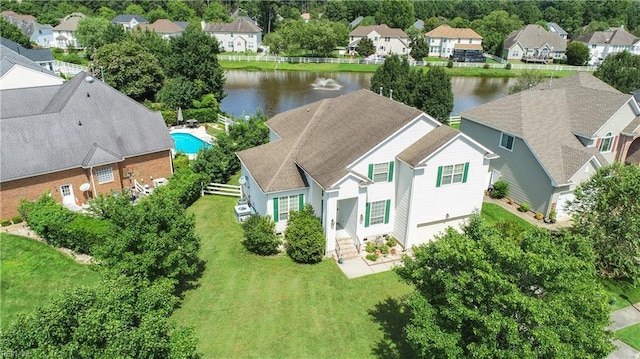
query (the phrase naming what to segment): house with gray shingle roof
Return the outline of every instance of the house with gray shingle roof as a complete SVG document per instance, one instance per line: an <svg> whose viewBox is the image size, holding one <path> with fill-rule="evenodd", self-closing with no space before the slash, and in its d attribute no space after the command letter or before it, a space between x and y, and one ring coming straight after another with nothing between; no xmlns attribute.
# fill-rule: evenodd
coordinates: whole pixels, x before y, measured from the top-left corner
<svg viewBox="0 0 640 359"><path fill-rule="evenodd" d="M478 61L484 61L482 43L482 36L470 28L453 28L448 25L444 24L426 33L425 38L429 46L429 57L451 58L455 61L468 61L471 59L480 59ZM452 56L457 52L456 56Z"/></svg>
<svg viewBox="0 0 640 359"><path fill-rule="evenodd" d="M559 34L563 39L568 40L568 32L565 31L561 26L554 22L547 22L547 28L548 26L550 32L554 32Z"/></svg>
<svg viewBox="0 0 640 359"><path fill-rule="evenodd" d="M508 60L520 60L530 62L548 62L554 59L561 59L566 57L567 40L563 38L556 32L548 31L540 25L534 24L530 24L509 34L505 40L504 45L504 58Z"/></svg>
<svg viewBox="0 0 640 359"><path fill-rule="evenodd" d="M274 218L278 232L286 228L289 212L309 203L322 222L326 239L326 255L347 256L348 248L359 247L365 240L386 234L394 235L405 248L432 240L434 235L451 226L456 227L481 206L483 193L487 186L489 162L493 153L462 133L440 123L421 111L367 90L361 90L336 98L323 100L276 115L267 122L271 139L269 143L237 153L244 178L243 190L253 211Z"/></svg>
<svg viewBox="0 0 640 359"><path fill-rule="evenodd" d="M137 26L141 31L148 30L155 32L160 35L163 39L167 40L173 37L180 36L185 30L186 26L182 26L177 23L167 19L157 19L153 24L142 23Z"/></svg>
<svg viewBox="0 0 640 359"><path fill-rule="evenodd" d="M65 49L72 47L73 48L78 48L79 45L75 37L75 33L79 22L87 16L83 14L75 12L71 14L64 17L59 24L52 29L53 34L55 42L50 46Z"/></svg>
<svg viewBox="0 0 640 359"><path fill-rule="evenodd" d="M151 185L155 179L168 178L172 173L172 149L174 145L161 114L152 111L99 80L81 72L72 79L60 85L0 90L0 151L0 218L5 219L16 215L20 200L34 200L46 192L65 205L73 208L100 194L109 194L129 189L135 182Z"/></svg>
<svg viewBox="0 0 640 359"><path fill-rule="evenodd" d="M111 20L112 23L120 25L126 30L131 30L135 28L140 24L146 24L149 22L145 18L140 15L130 14L122 14L118 15Z"/></svg>
<svg viewBox="0 0 640 359"><path fill-rule="evenodd" d="M461 113L461 130L501 157L491 162L492 182L502 179L509 183L509 196L519 203L525 202L531 205L532 210L548 215L554 208L560 217L569 215L565 207L566 203L573 199L573 191L578 184L586 180L600 167L615 161L628 161L640 152L640 108L631 95L622 93L588 73L578 73L568 77L554 80Z"/></svg>
<svg viewBox="0 0 640 359"><path fill-rule="evenodd" d="M30 87L36 87L50 85L58 85L63 83L63 79L53 72L48 65L51 61L46 61L42 63L37 63L26 56L28 55L37 59L44 57L38 51L48 51L52 61L53 59L51 53L48 49L26 49L14 42L0 37L0 90L7 89Z"/></svg>
<svg viewBox="0 0 640 359"><path fill-rule="evenodd" d="M262 44L262 31L252 19L248 17L239 17L230 23L209 23L201 22L201 26L203 31L214 37L218 40L221 51L228 52L257 52Z"/></svg>
<svg viewBox="0 0 640 359"><path fill-rule="evenodd" d="M640 39L629 32L625 31L622 26L617 28L610 28L604 31L597 31L578 38L574 41L583 43L589 48L590 54L589 65L599 65L608 55L615 54L620 52L627 51L635 55L640 55Z"/></svg>
<svg viewBox="0 0 640 359"><path fill-rule="evenodd" d="M366 37L372 40L376 50L375 55L378 56L384 56L392 54L396 54L400 55L405 54L409 54L409 36L401 29L388 27L385 23L379 25L359 26L350 32L348 48L351 52L355 50L360 40Z"/></svg>

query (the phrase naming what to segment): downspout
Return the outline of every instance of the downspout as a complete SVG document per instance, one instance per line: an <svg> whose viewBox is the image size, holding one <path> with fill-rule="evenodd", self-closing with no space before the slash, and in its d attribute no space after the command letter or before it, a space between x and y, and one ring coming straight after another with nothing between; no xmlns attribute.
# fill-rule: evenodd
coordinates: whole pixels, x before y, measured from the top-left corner
<svg viewBox="0 0 640 359"><path fill-rule="evenodd" d="M98 194L96 190L95 182L93 174L93 166L91 166L90 169L90 175L93 191L93 195L96 199Z"/></svg>

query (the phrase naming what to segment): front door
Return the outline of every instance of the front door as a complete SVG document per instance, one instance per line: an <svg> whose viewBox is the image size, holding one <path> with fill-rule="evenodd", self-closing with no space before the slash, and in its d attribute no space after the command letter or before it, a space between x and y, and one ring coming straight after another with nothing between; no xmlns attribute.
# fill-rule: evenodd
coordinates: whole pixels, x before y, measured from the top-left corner
<svg viewBox="0 0 640 359"><path fill-rule="evenodd" d="M72 185L70 184L60 185L60 191L62 196L62 200L63 204L75 204L75 200L73 192Z"/></svg>

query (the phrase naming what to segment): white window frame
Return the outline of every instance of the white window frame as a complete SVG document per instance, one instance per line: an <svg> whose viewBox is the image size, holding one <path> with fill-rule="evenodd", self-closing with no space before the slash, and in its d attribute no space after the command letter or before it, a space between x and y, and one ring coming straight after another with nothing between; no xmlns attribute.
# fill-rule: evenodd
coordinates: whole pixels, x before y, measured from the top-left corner
<svg viewBox="0 0 640 359"><path fill-rule="evenodd" d="M292 195L290 196L278 197L278 217L279 221L284 221L288 220L289 212L292 210L299 210L299 195Z"/></svg>
<svg viewBox="0 0 640 359"><path fill-rule="evenodd" d="M464 173L465 167L465 163L458 163L460 164L448 165L442 166L442 173L440 181L440 186L459 183L463 183Z"/></svg>
<svg viewBox="0 0 640 359"><path fill-rule="evenodd" d="M383 163L377 163L373 165L373 170L372 179L374 183L383 182L388 182L389 176L389 165L388 161ZM382 179L382 176L384 176L384 179ZM380 179L376 179L377 176Z"/></svg>
<svg viewBox="0 0 640 359"><path fill-rule="evenodd" d="M114 181L113 167L103 167L105 168L100 168L96 170L96 177L98 181L99 185L100 184L112 182Z"/></svg>
<svg viewBox="0 0 640 359"><path fill-rule="evenodd" d="M369 221L369 225L384 224L386 215L386 199L381 201L371 202L370 205Z"/></svg>
<svg viewBox="0 0 640 359"><path fill-rule="evenodd" d="M513 151L514 146L515 142L515 136L509 134L502 131L499 146L499 147L505 149L509 151ZM511 138L511 145L509 148L508 145L508 138ZM503 144L505 136L507 139L506 143L504 146Z"/></svg>
<svg viewBox="0 0 640 359"><path fill-rule="evenodd" d="M612 152L612 150L613 140L615 136L611 133L607 133L607 135L603 137L602 138L600 143L599 150L602 153L607 153Z"/></svg>

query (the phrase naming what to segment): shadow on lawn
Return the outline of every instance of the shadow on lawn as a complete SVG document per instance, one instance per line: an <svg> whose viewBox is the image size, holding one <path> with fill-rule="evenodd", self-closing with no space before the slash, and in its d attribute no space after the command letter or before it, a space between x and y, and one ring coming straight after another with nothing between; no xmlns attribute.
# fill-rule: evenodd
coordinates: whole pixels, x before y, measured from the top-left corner
<svg viewBox="0 0 640 359"><path fill-rule="evenodd" d="M196 268L195 272L191 275L187 275L179 279L179 281L174 290L174 294L182 300L186 292L192 290L197 289L200 285L199 280L202 276L206 268L206 261L198 258L197 262L194 264Z"/></svg>
<svg viewBox="0 0 640 359"><path fill-rule="evenodd" d="M415 353L406 341L403 331L405 326L409 321L410 317L408 310L398 299L389 297L386 300L375 305L374 309L369 310L368 312L384 331L384 335L383 339L376 343L375 347L372 349L372 353L379 358L391 359L402 358L411 358L416 357Z"/></svg>

